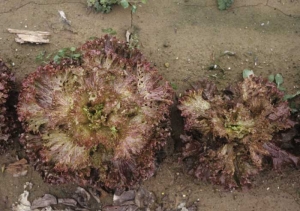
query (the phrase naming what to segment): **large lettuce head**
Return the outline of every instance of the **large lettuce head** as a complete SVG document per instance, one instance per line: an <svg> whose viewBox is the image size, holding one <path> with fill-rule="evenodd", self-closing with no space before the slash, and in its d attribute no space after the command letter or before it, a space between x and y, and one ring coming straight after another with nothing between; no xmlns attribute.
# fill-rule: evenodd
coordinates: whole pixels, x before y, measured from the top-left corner
<svg viewBox="0 0 300 211"><path fill-rule="evenodd" d="M83 55L80 60L62 59L59 64L51 63L39 68L28 76L23 82L18 105L18 116L26 131L22 137L27 152L37 170L41 172L47 182L57 183L72 180L112 189L132 186L138 182L153 175L156 167L155 157L169 135L169 107L172 103L172 90L168 83L163 81L162 78L137 49L130 49L127 44L109 36L105 36L87 42L76 50Z"/></svg>
<svg viewBox="0 0 300 211"><path fill-rule="evenodd" d="M194 161L194 165L191 169L191 173L195 174L198 178L207 179L217 184L221 184L228 188L232 188L240 186L249 186L251 182L250 177L256 174L265 167L264 162L266 158L271 158L275 168L280 168L281 164L286 163L293 163L297 165L299 158L292 155L281 149L272 142L274 135L280 131L290 128L295 124L289 119L290 115L290 110L287 102L283 100L283 93L277 89L276 85L260 77L251 76L242 82L232 85L220 93L212 82L205 81L201 81L195 89L187 92L180 100L179 108L185 120L185 129L187 134L182 136L185 146L183 153L183 158L192 158Z"/></svg>

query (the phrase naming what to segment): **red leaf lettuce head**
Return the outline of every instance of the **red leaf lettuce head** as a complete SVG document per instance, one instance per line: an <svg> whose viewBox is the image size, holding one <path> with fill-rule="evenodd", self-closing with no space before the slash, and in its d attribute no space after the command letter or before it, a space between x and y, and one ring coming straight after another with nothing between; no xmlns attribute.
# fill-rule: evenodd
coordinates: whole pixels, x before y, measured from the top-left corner
<svg viewBox="0 0 300 211"><path fill-rule="evenodd" d="M53 183L60 183L75 179L80 182L111 189L129 187L153 175L155 170L155 155L160 150L169 134L169 107L172 103L172 90L168 83L163 81L155 68L150 67L150 63L146 61L138 49L130 49L127 44L109 36L85 42L78 50L81 55L81 60L63 59L59 64L51 63L39 68L28 76L23 82L18 105L18 116L26 131L22 137L28 154L37 169L44 177L46 181Z"/></svg>
<svg viewBox="0 0 300 211"><path fill-rule="evenodd" d="M204 81L199 82L195 89L188 91L184 96L179 99L179 107L185 120L185 129L188 135L182 135L182 140L186 143L183 152L183 158L191 158L195 161L191 171L196 177L212 181L214 183L223 185L227 188L232 188L240 186L250 186L250 178L264 168L264 158L270 157L273 161L274 167L278 169L284 163L293 163L297 166L299 158L288 153L276 146L272 141L274 134L282 130L290 128L294 126L294 122L289 119L290 115L290 110L287 102L282 100L284 94L277 89L276 85L260 77L251 76L242 82L232 85L220 93L212 82Z"/></svg>
<svg viewBox="0 0 300 211"><path fill-rule="evenodd" d="M8 106L8 102L7 102L12 88L12 84L14 81L14 77L13 75L3 61L0 58L0 153L4 151L8 144L9 144L14 123L13 124L13 119L11 114L10 114Z"/></svg>

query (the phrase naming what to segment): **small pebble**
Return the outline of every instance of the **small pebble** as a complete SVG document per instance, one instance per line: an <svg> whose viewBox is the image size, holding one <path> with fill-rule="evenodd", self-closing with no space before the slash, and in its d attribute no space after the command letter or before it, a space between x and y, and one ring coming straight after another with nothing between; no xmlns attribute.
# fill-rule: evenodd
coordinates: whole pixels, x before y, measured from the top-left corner
<svg viewBox="0 0 300 211"><path fill-rule="evenodd" d="M168 63L166 63L163 65L167 68L169 68L170 64Z"/></svg>
<svg viewBox="0 0 300 211"><path fill-rule="evenodd" d="M170 44L169 43L165 43L164 42L163 47L168 48L166 47L170 47Z"/></svg>

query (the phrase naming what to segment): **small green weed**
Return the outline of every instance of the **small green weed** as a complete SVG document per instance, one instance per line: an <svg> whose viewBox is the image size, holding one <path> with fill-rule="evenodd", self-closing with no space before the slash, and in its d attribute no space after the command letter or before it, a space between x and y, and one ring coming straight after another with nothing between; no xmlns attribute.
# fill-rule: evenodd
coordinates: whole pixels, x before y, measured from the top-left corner
<svg viewBox="0 0 300 211"><path fill-rule="evenodd" d="M244 69L243 72L243 77L244 79L249 77L250 75L254 75L254 74L253 70L248 69Z"/></svg>
<svg viewBox="0 0 300 211"><path fill-rule="evenodd" d="M287 94L284 96L284 100L288 100L294 98L299 95L300 95L300 90L299 90L294 94Z"/></svg>
<svg viewBox="0 0 300 211"><path fill-rule="evenodd" d="M68 58L77 60L81 58L81 54L77 52L76 53L76 49L75 47L71 47L69 48L65 48L61 49L57 52L58 53L54 55L53 60L55 63L59 63L63 58Z"/></svg>
<svg viewBox="0 0 300 211"><path fill-rule="evenodd" d="M111 28L105 28L107 29L102 29L102 32L106 33L110 35L115 35L118 33L116 31Z"/></svg>
<svg viewBox="0 0 300 211"><path fill-rule="evenodd" d="M137 9L137 5L142 3L144 4L148 1L146 0L87 0L88 7L95 9L97 12L108 13L112 10L112 6L116 4L118 4L122 6L125 9L129 7L131 7L131 11L135 13Z"/></svg>
<svg viewBox="0 0 300 211"><path fill-rule="evenodd" d="M46 51L42 51L36 56L35 61L39 63L49 63L53 55L53 59L54 63L58 64L61 60L61 59L66 58L74 59L78 60L81 58L81 54L77 52L76 48L75 47L71 47L69 48L65 48L61 49L55 54L51 53L47 55L46 56Z"/></svg>
<svg viewBox="0 0 300 211"><path fill-rule="evenodd" d="M225 10L229 8L231 8L229 7L233 4L234 0L217 0L218 5L218 9L221 10Z"/></svg>
<svg viewBox="0 0 300 211"><path fill-rule="evenodd" d="M175 90L179 89L178 88L176 84L172 82L170 82L171 87Z"/></svg>
<svg viewBox="0 0 300 211"><path fill-rule="evenodd" d="M42 62L44 59L46 52L47 51L40 51L40 53L36 56L35 61L38 62Z"/></svg>
<svg viewBox="0 0 300 211"><path fill-rule="evenodd" d="M94 36L87 38L90 40L94 40L98 38L99 37Z"/></svg>
<svg viewBox="0 0 300 211"><path fill-rule="evenodd" d="M274 75L272 74L268 76L268 80L271 82L277 83L276 84L278 89L282 91L286 90L284 89L286 88L281 87L282 82L283 84L283 78L281 74L278 74Z"/></svg>
<svg viewBox="0 0 300 211"><path fill-rule="evenodd" d="M287 90L285 88L281 86L283 84L284 80L282 75L278 73L279 74L272 74L268 76L268 80L276 84L278 89L282 91L283 91ZM300 95L300 90L299 90L294 94L285 94L283 98L283 100L287 100L287 101L292 99L299 95ZM243 72L243 78L246 78L250 76L250 75L254 75L254 72L251 70L245 69ZM297 110L291 101L290 103L290 107L292 111L297 111L298 109Z"/></svg>
<svg viewBox="0 0 300 211"><path fill-rule="evenodd" d="M36 56L35 61L35 62L40 63L48 63L52 55L52 53L47 55L46 52L47 51L40 51L38 55Z"/></svg>
<svg viewBox="0 0 300 211"><path fill-rule="evenodd" d="M268 76L268 80L271 82L277 83L276 84L278 89L282 91L283 91L287 90L280 85L283 84L284 81L282 76L283 75L279 74L274 75L272 74ZM292 102L288 100L290 100L294 98L299 95L300 95L300 91L299 89L296 93L292 94L285 94L283 98L284 100L289 101L289 105L291 109L292 112L296 112L300 109L295 107L297 106Z"/></svg>

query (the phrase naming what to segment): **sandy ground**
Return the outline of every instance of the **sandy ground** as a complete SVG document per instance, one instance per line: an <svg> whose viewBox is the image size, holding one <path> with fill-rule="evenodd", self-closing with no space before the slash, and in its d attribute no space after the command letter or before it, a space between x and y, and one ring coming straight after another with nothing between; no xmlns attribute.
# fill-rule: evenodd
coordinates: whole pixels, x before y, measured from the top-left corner
<svg viewBox="0 0 300 211"><path fill-rule="evenodd" d="M158 69L160 73L176 87L178 94L189 88L191 83L207 76L223 87L227 84L242 78L242 70L246 68L254 70L255 74L267 77L271 73L282 73L284 80L284 86L288 93L293 93L300 89L300 0L236 0L230 10L224 11L219 11L216 6L216 1L208 0L149 0L147 4L139 8L132 16L130 10L115 6L110 14L99 14L87 9L85 0L70 1L56 0L41 1L35 0L0 0L0 57L9 65L16 76L17 84L29 73L35 70L39 64L35 60L37 55L44 51L48 54L65 47L78 46L91 37L104 35L103 29L112 28L117 32L116 36L124 41L126 29L137 34L140 42L140 49L146 56ZM159 167L156 176L143 183L144 187L155 193L158 203L162 203L167 208L176 209L179 203L185 202L189 204L197 203L199 210L241 210L245 211L256 210L289 210L293 211L300 210L300 171L293 169L286 169L280 174L272 172L264 172L257 178L253 188L248 191L238 191L226 192L221 188L196 180L184 174L181 165L177 163L177 154L169 153L168 157ZM23 191L23 185L28 181L33 183L30 199L49 193L59 196L69 196L75 191L76 185L52 186L45 184L37 173L30 169L27 176L15 178L5 173L0 173L0 210L10 210L11 205ZM45 45L27 44L20 45L14 41L15 35L8 33L7 28L47 31L51 32L50 43ZM15 149L5 154L0 157L0 166L15 161L17 155L22 155L22 149ZM176 142L180 133L180 122L177 118L173 118L173 137ZM71 22L71 27L64 24L59 17L58 10L63 10ZM221 66L224 71L216 70L208 70L208 67L215 64ZM230 51L235 52L235 56L221 56L224 51ZM108 195L107 199L103 199L103 203L108 203L112 195ZM172 153L174 140L169 147ZM169 67L165 68L165 63L169 63Z"/></svg>

